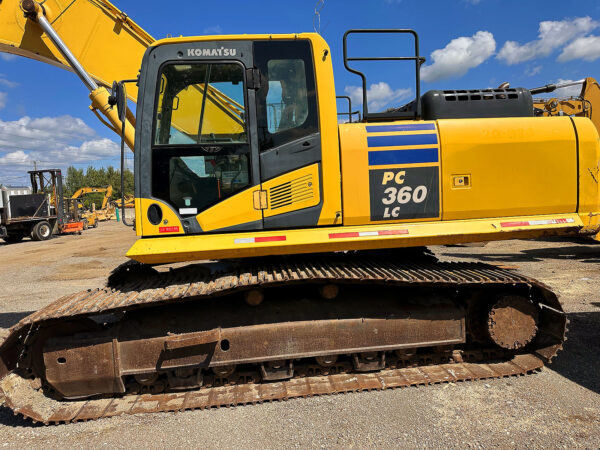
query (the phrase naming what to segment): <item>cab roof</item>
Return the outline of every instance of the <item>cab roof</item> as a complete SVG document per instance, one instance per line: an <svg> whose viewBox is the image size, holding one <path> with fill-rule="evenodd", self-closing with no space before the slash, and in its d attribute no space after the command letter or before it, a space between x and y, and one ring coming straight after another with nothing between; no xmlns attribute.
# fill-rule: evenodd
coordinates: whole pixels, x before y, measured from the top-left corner
<svg viewBox="0 0 600 450"><path fill-rule="evenodd" d="M250 34L228 35L216 35L194 36L189 36L171 37L158 40L152 43L149 47L155 47L172 44L218 41L225 41L272 40L289 40L294 39L323 40L323 38L317 33L310 33L280 34Z"/></svg>

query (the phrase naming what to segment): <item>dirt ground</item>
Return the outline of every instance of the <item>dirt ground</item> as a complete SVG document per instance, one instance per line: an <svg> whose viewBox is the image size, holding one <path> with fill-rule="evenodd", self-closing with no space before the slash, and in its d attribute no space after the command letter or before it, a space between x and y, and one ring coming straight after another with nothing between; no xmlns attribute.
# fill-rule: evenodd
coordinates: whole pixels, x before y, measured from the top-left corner
<svg viewBox="0 0 600 450"><path fill-rule="evenodd" d="M551 365L538 374L523 377L301 399L261 405L179 413L163 413L105 419L93 422L47 427L34 425L12 414L7 408L0 407L0 448L106 447L123 448L173 447L248 448L314 447L329 448L354 447L432 447L507 448L574 447L599 448L600 438L600 245L583 241L544 240L495 242L483 247L434 247L440 259L458 259L506 264L547 284L559 294L570 321L568 339L564 349ZM117 222L108 222L79 236L59 237L46 242L24 242L12 245L0 244L0 334L23 317L63 295L79 290L101 286L112 269L126 260L124 253L135 240L134 232Z"/></svg>

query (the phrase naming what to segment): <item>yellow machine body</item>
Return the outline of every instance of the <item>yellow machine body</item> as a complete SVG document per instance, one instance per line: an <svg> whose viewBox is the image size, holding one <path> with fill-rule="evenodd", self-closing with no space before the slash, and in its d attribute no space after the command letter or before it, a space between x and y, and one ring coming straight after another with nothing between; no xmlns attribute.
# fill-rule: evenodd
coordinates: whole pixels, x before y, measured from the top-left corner
<svg viewBox="0 0 600 450"><path fill-rule="evenodd" d="M180 236L167 239L163 237L139 239L127 255L133 259L149 263L203 259L260 256L276 254L324 252L344 250L450 244L467 242L536 237L573 231L592 233L597 229L600 206L598 202L597 164L600 157L596 128L587 120L564 118L548 119L483 119L438 121L438 129L447 140L440 139L438 163L388 165L375 169L380 175L380 182L401 189L411 169L426 167L438 169L439 211L426 218L394 219L373 220L371 216L372 201L370 182L366 125L362 124L339 125L342 162L343 223L324 227L244 233L225 233L184 236L182 231L176 231ZM244 211L253 200L250 192L245 192L203 213L207 217L222 210ZM148 225L144 212L155 200L137 199L138 216L144 225L138 229L141 235L157 236L159 227ZM164 216L170 225L180 226L178 215L166 205L160 205L172 214ZM242 214L238 217L239 224L247 221L250 217ZM386 209L392 215L400 204ZM282 178L281 182L297 175L289 174ZM575 138L575 129L579 137L579 150ZM490 143L489 135L496 136L495 142Z"/></svg>
<svg viewBox="0 0 600 450"><path fill-rule="evenodd" d="M315 75L318 92L322 156L322 164L302 167L248 188L199 213L196 218L202 229L200 234L187 233L175 208L155 198L136 198L137 233L141 237L127 254L131 259L152 264L190 260L412 246L533 237L571 232L591 233L598 227L599 191L597 174L600 151L597 132L592 122L585 118L553 117L462 119L337 124L331 65L329 59L314 56ZM274 216L308 208L322 201L323 207L317 223L310 227L281 227L244 232L238 227ZM306 34L289 36L215 36L210 40L305 39L310 41L314 55L328 54L327 45L318 35ZM277 208L277 188L290 183L296 190L285 208ZM163 222L153 226L148 220L148 209L153 203L163 210ZM158 41L157 46L185 42L204 42L209 38L183 38Z"/></svg>
<svg viewBox="0 0 600 450"><path fill-rule="evenodd" d="M14 412L47 424L92 419L116 414L203 408L302 396L446 381L525 374L538 370L563 347L567 318L555 294L533 279L485 264L442 262L422 250L331 254L351 250L374 250L598 232L600 138L592 122L586 117L532 117L531 90L506 88L445 98L443 90L420 94L418 35L414 30L349 30L344 36L344 50L349 33L398 33L414 37L414 57L380 57L414 63L416 101L382 113L368 113L367 79L347 62L376 59L343 55L346 69L362 76L365 107L361 123L338 124L331 50L318 34L214 36L167 39L156 42L109 2L62 0L0 2L0 50L72 68L89 90L94 113L134 151L136 232L139 237L127 255L140 263L155 264L220 259L219 264L194 264L163 271L127 262L113 271L105 287L69 295L18 322L0 344L0 395ZM137 85L128 90L130 99L136 99L136 117L126 110L126 94L120 82L109 96L110 81L134 77L141 62ZM296 258L294 254L330 253Z"/></svg>

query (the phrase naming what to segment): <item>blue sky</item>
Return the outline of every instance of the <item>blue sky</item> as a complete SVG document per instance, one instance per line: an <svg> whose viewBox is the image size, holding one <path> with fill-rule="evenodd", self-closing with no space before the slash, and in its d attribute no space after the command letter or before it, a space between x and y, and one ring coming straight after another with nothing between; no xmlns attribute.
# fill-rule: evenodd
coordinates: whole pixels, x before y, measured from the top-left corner
<svg viewBox="0 0 600 450"><path fill-rule="evenodd" d="M360 99L359 78L345 71L342 61L342 35L348 28L413 28L420 34L421 54L428 59L423 71L422 89L475 88L495 87L506 80L513 86L534 87L561 80L576 80L589 76L598 77L600 65L600 2L596 0L559 1L555 0L326 0L320 12L321 22L320 32L330 45L338 95L349 94L356 100ZM88 109L89 102L86 90L74 74L24 57L0 58L0 182L14 182L30 167L33 159L41 161L40 166L56 165L63 167L71 161L79 166L118 164L117 137L103 126ZM261 33L280 33L313 31L315 0L200 1L182 0L176 3L148 0L144 2L113 0L115 4L156 38L174 35ZM371 109L375 110L408 102L414 92L413 70L408 64L373 64L366 66L370 89ZM389 56L410 53L408 42L388 37L353 40L350 48L365 55Z"/></svg>

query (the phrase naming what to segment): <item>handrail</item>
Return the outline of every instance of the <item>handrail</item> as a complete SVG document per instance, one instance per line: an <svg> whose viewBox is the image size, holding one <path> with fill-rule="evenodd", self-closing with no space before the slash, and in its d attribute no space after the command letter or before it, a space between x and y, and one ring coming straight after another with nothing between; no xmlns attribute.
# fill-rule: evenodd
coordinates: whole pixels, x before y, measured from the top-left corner
<svg viewBox="0 0 600 450"><path fill-rule="evenodd" d="M421 57L419 53L419 40L417 32L411 29L352 29L345 32L343 39L343 58L345 68L350 72L360 76L362 81L363 113L363 119L368 121L369 118L390 118L415 116L414 118L420 117L421 112L420 89L420 67L425 62L425 58ZM415 61L416 102L415 103L414 113L397 111L385 113L368 113L367 83L365 75L360 71L349 66L348 61ZM372 57L348 57L347 42L348 36L352 34L384 34L409 34L414 37L415 47L415 56L411 57L400 56Z"/></svg>

